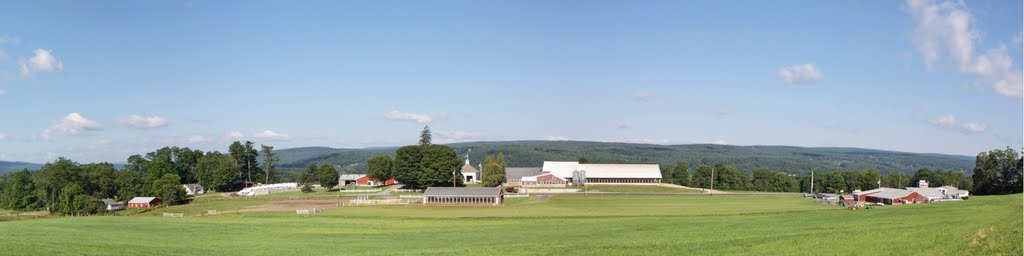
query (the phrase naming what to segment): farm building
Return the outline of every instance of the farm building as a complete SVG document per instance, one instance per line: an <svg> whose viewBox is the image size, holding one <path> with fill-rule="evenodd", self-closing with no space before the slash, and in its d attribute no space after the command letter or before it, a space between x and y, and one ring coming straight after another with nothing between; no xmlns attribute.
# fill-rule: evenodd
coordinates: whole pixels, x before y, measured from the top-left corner
<svg viewBox="0 0 1024 256"><path fill-rule="evenodd" d="M470 160L467 158L464 165L461 168L461 173L464 178L464 183L479 183L481 180L481 172L479 169L475 168L470 164Z"/></svg>
<svg viewBox="0 0 1024 256"><path fill-rule="evenodd" d="M373 180L369 178L370 177L364 175L364 176L357 179L356 180L355 184L362 186L369 186L388 185L392 185L397 184L396 180L392 178L384 182L381 182L377 180Z"/></svg>
<svg viewBox="0 0 1024 256"><path fill-rule="evenodd" d="M559 177L554 174L550 173L539 174L535 176L521 177L521 186L536 187L563 187L569 182L566 179Z"/></svg>
<svg viewBox="0 0 1024 256"><path fill-rule="evenodd" d="M154 197L135 197L128 202L128 208L132 209L135 208L151 208L162 204L162 200Z"/></svg>
<svg viewBox="0 0 1024 256"><path fill-rule="evenodd" d="M523 177L534 176L542 174L541 168L533 168L513 167L509 167L505 169L506 175L506 185L511 186L520 186Z"/></svg>
<svg viewBox="0 0 1024 256"><path fill-rule="evenodd" d="M344 186L357 183L358 179L365 177L365 175L363 174L343 174L339 176L339 180L338 184L341 186Z"/></svg>
<svg viewBox="0 0 1024 256"><path fill-rule="evenodd" d="M205 192L204 188L199 184L195 183L191 184L185 184L181 185L183 186L185 190L187 195L191 195L204 194Z"/></svg>
<svg viewBox="0 0 1024 256"><path fill-rule="evenodd" d="M581 183L585 185L659 185L661 182L661 172L658 164L629 164L607 163L581 163L573 161L545 161L541 170L544 173L549 173L566 180L567 184L574 183L574 177L578 177L575 183Z"/></svg>
<svg viewBox="0 0 1024 256"><path fill-rule="evenodd" d="M968 197L969 197L969 192L965 190L961 190L955 187L951 186L943 186L936 189L940 190L946 196L947 199L964 199Z"/></svg>
<svg viewBox="0 0 1024 256"><path fill-rule="evenodd" d="M110 211L121 210L125 209L125 206L123 202L119 202L113 199L101 199L100 201L104 203L105 207L106 210Z"/></svg>
<svg viewBox="0 0 1024 256"><path fill-rule="evenodd" d="M840 205L845 206L851 206L855 205L856 201L855 202L855 197L849 194L844 194L839 196L839 201Z"/></svg>
<svg viewBox="0 0 1024 256"><path fill-rule="evenodd" d="M497 187L469 188L461 187L428 187L423 194L423 199L422 203L425 205L454 205L477 206L496 206L503 204L503 195L501 189Z"/></svg>
<svg viewBox="0 0 1024 256"><path fill-rule="evenodd" d="M872 202L886 204L890 205L895 204L906 204L923 203L928 202L928 199L920 194L920 193L908 190L888 188L879 188L878 191L868 194L861 194L865 198L864 202Z"/></svg>

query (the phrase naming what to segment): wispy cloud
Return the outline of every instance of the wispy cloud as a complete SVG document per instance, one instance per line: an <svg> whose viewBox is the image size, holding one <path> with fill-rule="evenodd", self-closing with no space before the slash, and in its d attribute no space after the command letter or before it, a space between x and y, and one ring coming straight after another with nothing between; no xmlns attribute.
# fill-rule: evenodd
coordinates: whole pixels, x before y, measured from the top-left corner
<svg viewBox="0 0 1024 256"><path fill-rule="evenodd" d="M200 135L193 135L189 137L188 142L193 143L201 143L209 141L210 140L205 137Z"/></svg>
<svg viewBox="0 0 1024 256"><path fill-rule="evenodd" d="M725 115L729 115L732 113L731 109L727 108L717 108L713 110L714 115L715 114L725 116Z"/></svg>
<svg viewBox="0 0 1024 256"><path fill-rule="evenodd" d="M286 134L279 133L271 130L263 130L265 131L258 132L253 134L252 137L259 139L274 140L288 140L289 136Z"/></svg>
<svg viewBox="0 0 1024 256"><path fill-rule="evenodd" d="M61 135L77 135L87 131L101 130L102 126L97 122L86 118L78 113L74 112L66 116L49 128L43 130L40 137L47 140L52 139L56 136Z"/></svg>
<svg viewBox="0 0 1024 256"><path fill-rule="evenodd" d="M987 127L987 125L983 123L974 122L970 122L962 125L961 128L964 132L969 133L980 133L985 131Z"/></svg>
<svg viewBox="0 0 1024 256"><path fill-rule="evenodd" d="M621 122L623 123L619 123L617 126L618 129L631 129L633 128L633 124L629 122Z"/></svg>
<svg viewBox="0 0 1024 256"><path fill-rule="evenodd" d="M955 116L951 115L946 115L934 118L930 121L933 125L944 128L951 128L956 126L956 120Z"/></svg>
<svg viewBox="0 0 1024 256"><path fill-rule="evenodd" d="M823 74L814 64L798 64L779 69L778 74L783 81L792 84L811 84L823 79Z"/></svg>
<svg viewBox="0 0 1024 256"><path fill-rule="evenodd" d="M397 110L392 110L394 111L388 112L385 116L385 118L390 120L405 121L411 121L419 123L430 123L435 119L430 115L426 114L408 113L404 113ZM442 115L438 115L447 118L447 114Z"/></svg>
<svg viewBox="0 0 1024 256"><path fill-rule="evenodd" d="M978 31L975 25L976 18L963 2L944 1L936 2L924 0L906 0L906 9L917 22L917 26L910 34L910 38L915 47L923 57L923 62L927 68L931 69L934 63L945 55L950 56L957 65L960 72L979 76L984 80L991 83L994 91L998 94L1019 99L1024 98L1024 80L1020 68L1014 68L1013 61L1007 51L1007 46L1001 42L998 47L990 49L979 55L975 55L975 45L982 32ZM1011 41L1017 41L1015 36Z"/></svg>
<svg viewBox="0 0 1024 256"><path fill-rule="evenodd" d="M718 139L710 142L710 144L721 145L729 145L729 142L723 139Z"/></svg>
<svg viewBox="0 0 1024 256"><path fill-rule="evenodd" d="M567 137L563 136L552 135L550 136L546 136L542 137L542 140L553 141L566 141L571 140Z"/></svg>
<svg viewBox="0 0 1024 256"><path fill-rule="evenodd" d="M639 102L648 102L652 100L654 96L650 92L644 91L638 91L633 94L632 97L633 100Z"/></svg>
<svg viewBox="0 0 1024 256"><path fill-rule="evenodd" d="M234 140L239 140L244 138L245 137L243 133L238 131L229 131L226 137L229 139Z"/></svg>
<svg viewBox="0 0 1024 256"><path fill-rule="evenodd" d="M959 128L960 131L969 134L975 134L984 132L987 128L987 124L979 122L969 122L962 124L961 123L958 127L958 123L955 116L951 114L937 117L930 120L930 123L940 128L947 129L955 129Z"/></svg>
<svg viewBox="0 0 1024 256"><path fill-rule="evenodd" d="M157 128L167 126L168 123L166 119L162 117L154 115L148 116L134 115L133 115L121 120L121 124L130 127L143 130L148 129Z"/></svg>
<svg viewBox="0 0 1024 256"><path fill-rule="evenodd" d="M8 137L8 135L6 133L0 132L0 141L6 140Z"/></svg>

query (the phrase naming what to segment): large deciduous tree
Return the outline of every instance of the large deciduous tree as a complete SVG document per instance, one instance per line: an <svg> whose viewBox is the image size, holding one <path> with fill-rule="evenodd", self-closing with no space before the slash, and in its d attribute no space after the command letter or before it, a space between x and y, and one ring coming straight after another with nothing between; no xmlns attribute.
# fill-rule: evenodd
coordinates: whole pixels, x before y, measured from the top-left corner
<svg viewBox="0 0 1024 256"><path fill-rule="evenodd" d="M372 180L383 182L395 177L392 176L393 162L391 158L385 155L378 155L368 160L368 167L367 176Z"/></svg>
<svg viewBox="0 0 1024 256"><path fill-rule="evenodd" d="M994 194L1021 193L1024 188L1022 181L1022 166L1024 166L1024 156L1011 148L1007 147L1004 151L998 149L980 153L976 158L976 165L973 176L973 185L974 193L981 195Z"/></svg>
<svg viewBox="0 0 1024 256"><path fill-rule="evenodd" d="M322 187L329 190L333 188L338 185L339 174L333 165L328 163L323 163L317 170L316 175L316 179L321 186Z"/></svg>
<svg viewBox="0 0 1024 256"><path fill-rule="evenodd" d="M236 161L232 158L219 152L215 151L206 154L200 159L197 167L199 183L206 188L218 191L227 191L231 189L231 184L237 177L239 168Z"/></svg>
<svg viewBox="0 0 1024 256"><path fill-rule="evenodd" d="M505 182L506 178L505 172L506 166L505 159L503 153L499 153L499 155L495 156L489 156L485 157L485 159L482 172L483 172L483 177L481 185L487 187L495 187L500 185Z"/></svg>
<svg viewBox="0 0 1024 256"><path fill-rule="evenodd" d="M456 168L459 167L459 159L455 151L450 147L443 145L429 145L423 149L422 156L420 163L420 167L422 175L419 180L419 185L424 187L441 186L463 186L463 178L461 174Z"/></svg>
<svg viewBox="0 0 1024 256"><path fill-rule="evenodd" d="M414 189L425 187L420 184L420 179L423 173L421 167L421 161L423 157L423 148L418 146L405 146L396 150L396 157L394 163L393 173L394 178L406 188Z"/></svg>

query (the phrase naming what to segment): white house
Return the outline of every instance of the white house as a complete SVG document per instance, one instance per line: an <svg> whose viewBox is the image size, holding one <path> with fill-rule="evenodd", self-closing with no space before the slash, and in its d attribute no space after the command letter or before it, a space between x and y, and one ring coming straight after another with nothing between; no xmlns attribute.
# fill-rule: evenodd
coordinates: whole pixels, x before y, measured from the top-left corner
<svg viewBox="0 0 1024 256"><path fill-rule="evenodd" d="M105 205L106 210L110 211L121 210L125 209L125 206L123 202L117 202L116 200L112 199L101 199L101 200Z"/></svg>
<svg viewBox="0 0 1024 256"><path fill-rule="evenodd" d="M191 195L204 194L205 192L204 188L199 184L198 183L194 183L192 184L183 184L183 186L185 190L187 195Z"/></svg>
<svg viewBox="0 0 1024 256"><path fill-rule="evenodd" d="M461 169L461 173L464 178L464 183L478 183L482 180L481 173L479 169L475 168L470 164L470 160L467 158L464 164Z"/></svg>

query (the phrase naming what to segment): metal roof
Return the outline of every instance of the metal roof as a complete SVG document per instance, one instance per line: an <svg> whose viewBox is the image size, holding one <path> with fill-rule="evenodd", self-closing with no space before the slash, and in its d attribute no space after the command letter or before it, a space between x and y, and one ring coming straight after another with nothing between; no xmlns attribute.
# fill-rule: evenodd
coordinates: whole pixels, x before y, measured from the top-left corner
<svg viewBox="0 0 1024 256"><path fill-rule="evenodd" d="M560 177L569 178L573 176L573 172L577 170L586 171L586 178L662 178L661 171L658 164L614 164L586 163L582 164L577 162L553 161L545 161L542 171L552 173Z"/></svg>
<svg viewBox="0 0 1024 256"><path fill-rule="evenodd" d="M493 197L501 194L501 189L497 187L468 188L464 187L428 187L425 191L423 196L448 196L471 197Z"/></svg>
<svg viewBox="0 0 1024 256"><path fill-rule="evenodd" d="M904 197L912 193L914 191L900 189L888 188L879 188L879 192L867 195L868 197L872 197L888 199L893 199L897 198Z"/></svg>
<svg viewBox="0 0 1024 256"><path fill-rule="evenodd" d="M99 200L101 201L107 205L120 205L123 203L117 201L113 199L109 199L103 199Z"/></svg>
<svg viewBox="0 0 1024 256"><path fill-rule="evenodd" d="M200 184L194 183L190 184L183 184L183 186L193 191L195 191L199 190L203 188Z"/></svg>
<svg viewBox="0 0 1024 256"><path fill-rule="evenodd" d="M156 197L136 197L132 199L127 203L149 203L156 199Z"/></svg>
<svg viewBox="0 0 1024 256"><path fill-rule="evenodd" d="M507 167L505 171L507 179L521 179L528 176L534 176L538 175L542 173L540 168L534 167L527 168L517 167Z"/></svg>
<svg viewBox="0 0 1024 256"><path fill-rule="evenodd" d="M946 196L937 188L931 188L911 187L906 188L910 191L916 192L920 194L926 198L942 198Z"/></svg>
<svg viewBox="0 0 1024 256"><path fill-rule="evenodd" d="M356 180L365 176L367 176L363 174L344 174L339 177L339 180Z"/></svg>

